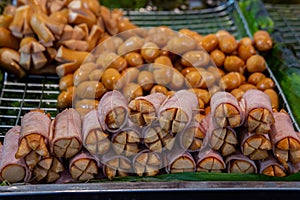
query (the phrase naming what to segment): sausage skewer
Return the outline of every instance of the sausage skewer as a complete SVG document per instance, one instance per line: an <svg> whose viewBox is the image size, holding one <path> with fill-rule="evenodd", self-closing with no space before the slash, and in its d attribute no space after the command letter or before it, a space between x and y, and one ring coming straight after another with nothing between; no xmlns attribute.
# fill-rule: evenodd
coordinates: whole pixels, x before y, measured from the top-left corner
<svg viewBox="0 0 300 200"><path fill-rule="evenodd" d="M206 149L201 150L197 155L195 159L196 161L196 171L199 172L220 172L226 168L226 165L220 153L210 148L206 148Z"/></svg>
<svg viewBox="0 0 300 200"><path fill-rule="evenodd" d="M95 177L98 173L98 163L96 159L89 153L85 151L82 151L79 153L70 160L69 166L69 170L71 175L74 180L85 181L91 180L95 178Z"/></svg>
<svg viewBox="0 0 300 200"><path fill-rule="evenodd" d="M193 110L197 108L198 106L198 100L196 96L193 92L186 90L182 90L175 92L175 93L172 97L165 101L165 103L160 107L158 115L159 121L159 123L163 130L170 131L175 134L181 131L191 122L193 113Z"/></svg>
<svg viewBox="0 0 300 200"><path fill-rule="evenodd" d="M166 98L165 94L159 93L153 93L144 97L138 97L133 100L129 102L128 106L130 110L130 114L129 116L132 121L136 124L140 126L148 125L152 123L157 117L157 113L161 105Z"/></svg>
<svg viewBox="0 0 300 200"><path fill-rule="evenodd" d="M20 182L28 182L31 176L31 173L28 167L25 163L24 158L15 158L15 156L14 156L18 149L18 143L20 135L21 127L19 126L15 126L7 132L4 139L4 143L2 147L1 159L0 166L0 180L6 180L11 183Z"/></svg>
<svg viewBox="0 0 300 200"><path fill-rule="evenodd" d="M103 131L98 120L97 110L93 109L83 117L82 122L82 131L83 145L91 154L96 155L102 155L107 152L109 151L111 143L109 139L109 134Z"/></svg>
<svg viewBox="0 0 300 200"><path fill-rule="evenodd" d="M51 150L54 155L58 157L70 158L77 154L80 150L82 146L81 129L81 119L80 115L75 109L71 108L69 108L58 114L54 120L53 121L53 129L51 132Z"/></svg>
<svg viewBox="0 0 300 200"><path fill-rule="evenodd" d="M160 153L155 152L151 152L148 150L144 150L140 152L133 158L132 164L133 162L133 168L135 172L138 176L153 176L157 175L162 167L163 163L163 160Z"/></svg>

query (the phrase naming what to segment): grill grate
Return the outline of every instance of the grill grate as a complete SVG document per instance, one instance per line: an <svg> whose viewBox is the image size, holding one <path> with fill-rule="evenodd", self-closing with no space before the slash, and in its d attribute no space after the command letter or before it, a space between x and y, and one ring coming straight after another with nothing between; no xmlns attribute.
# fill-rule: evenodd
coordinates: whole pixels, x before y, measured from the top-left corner
<svg viewBox="0 0 300 200"><path fill-rule="evenodd" d="M287 45L292 46L293 49L297 58L300 58L300 8L300 4L272 4L266 3L265 6L270 16L274 22L277 29L281 34L283 38L282 42L286 44ZM297 63L298 61L297 66L300 66L300 59L296 61Z"/></svg>
<svg viewBox="0 0 300 200"><path fill-rule="evenodd" d="M15 75L5 73L4 77L4 81L2 90L0 94L0 129L1 137L3 137L5 132L12 127L16 125L20 124L20 120L23 115L33 109L39 108L44 110L48 113L53 117L57 114L56 104L57 100L56 100L59 93L58 84L59 78L56 76L34 76L32 75L25 79L16 81Z"/></svg>
<svg viewBox="0 0 300 200"><path fill-rule="evenodd" d="M0 140L2 140L6 132L12 127L19 124L23 115L33 109L40 108L51 114L54 118L58 112L56 108L57 98L59 92L59 78L56 76L34 76L32 75L23 80L17 80L14 75L5 73L4 78L3 86L0 92ZM215 32L221 29L225 29L239 39L245 36L250 36L246 23L235 1L231 0L224 4L215 8L211 8L195 11L176 12L164 11L155 12L139 11L125 11L125 15L129 17L132 22L141 27L147 27L164 25L176 30L187 28L196 31L201 34L206 34ZM290 112L282 91L278 87L278 91L281 98L281 105ZM269 71L271 77L275 80L275 79L271 71ZM299 131L299 127L296 124L296 127Z"/></svg>

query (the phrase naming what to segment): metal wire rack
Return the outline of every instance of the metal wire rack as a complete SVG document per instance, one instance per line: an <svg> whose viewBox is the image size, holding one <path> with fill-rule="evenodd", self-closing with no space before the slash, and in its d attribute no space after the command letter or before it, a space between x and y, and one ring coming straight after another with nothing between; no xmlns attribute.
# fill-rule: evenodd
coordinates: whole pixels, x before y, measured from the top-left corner
<svg viewBox="0 0 300 200"><path fill-rule="evenodd" d="M270 16L274 22L275 23L276 31L280 32L283 40L280 42L282 42L292 48L294 53L297 58L300 58L300 4L276 4L266 3L265 6ZM296 59L294 65L299 67L300 65L300 59Z"/></svg>
<svg viewBox="0 0 300 200"><path fill-rule="evenodd" d="M226 3L217 7L194 11L163 11L153 12L145 10L135 11L125 11L125 15L130 18L131 21L140 27L168 26L175 30L186 28L193 30L201 34L206 34L216 32L221 29L227 30L239 39L245 36L251 36L249 30L248 30L246 21L241 13L237 4L234 0L230 0ZM18 80L14 75L5 73L2 85L2 90L0 87L0 140L2 140L6 132L12 127L20 124L23 115L33 109L37 108L42 109L51 114L54 118L58 112L56 107L57 99L59 92L59 79L56 75L48 76L39 76L31 75L22 80ZM279 87L278 91L281 98L281 105L289 111L287 112L291 112L282 91ZM269 69L270 76L275 80L275 77ZM299 33L296 39L299 46ZM295 124L296 128L299 130L298 124ZM295 42L294 40L290 42Z"/></svg>

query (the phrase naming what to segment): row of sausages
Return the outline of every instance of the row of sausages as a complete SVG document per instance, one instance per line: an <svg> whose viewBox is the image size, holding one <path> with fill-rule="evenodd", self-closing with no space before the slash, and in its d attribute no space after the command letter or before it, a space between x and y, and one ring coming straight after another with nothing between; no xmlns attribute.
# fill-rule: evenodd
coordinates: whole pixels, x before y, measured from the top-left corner
<svg viewBox="0 0 300 200"><path fill-rule="evenodd" d="M282 176L299 171L300 138L294 129L289 115L285 112L273 112L270 99L267 94L258 90L248 90L239 101L231 94L227 92L217 92L211 99L211 113L205 116L199 116L198 104L196 95L189 90L180 90L171 97L158 93L128 101L122 93L114 90L105 94L101 99L98 109L92 110L83 117L74 109L67 109L60 113L52 120L44 113L37 111L26 113L22 119L21 126L17 126L8 131L5 137L0 165L0 178L12 182L54 182L83 181L106 177L111 179L117 176L126 176L134 174L141 176L152 176L165 172L170 173L199 171L214 172L222 172L226 170L232 173L261 173L273 176Z"/></svg>

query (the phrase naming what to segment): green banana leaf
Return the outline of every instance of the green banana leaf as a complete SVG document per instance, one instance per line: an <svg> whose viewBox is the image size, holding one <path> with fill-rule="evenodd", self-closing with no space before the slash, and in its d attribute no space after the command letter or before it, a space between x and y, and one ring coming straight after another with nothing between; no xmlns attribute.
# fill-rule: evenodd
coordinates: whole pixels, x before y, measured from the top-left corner
<svg viewBox="0 0 300 200"><path fill-rule="evenodd" d="M274 24L273 20L269 17L268 13L265 8L262 1L260 0L240 0L238 4L245 18L248 23L248 26L252 35L258 30L262 29L268 31L269 33L273 31L274 25Z"/></svg>

